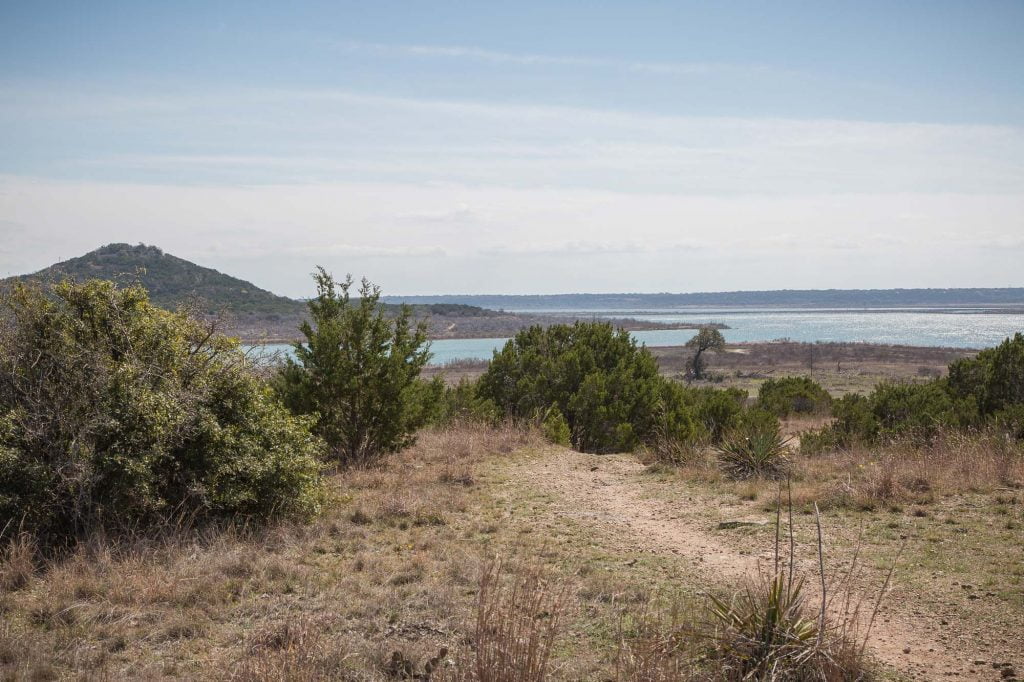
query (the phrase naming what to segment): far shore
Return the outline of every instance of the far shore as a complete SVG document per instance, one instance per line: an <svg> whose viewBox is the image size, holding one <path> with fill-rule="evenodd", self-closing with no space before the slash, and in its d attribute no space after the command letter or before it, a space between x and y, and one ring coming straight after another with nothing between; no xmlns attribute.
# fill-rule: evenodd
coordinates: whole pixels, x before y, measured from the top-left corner
<svg viewBox="0 0 1024 682"><path fill-rule="evenodd" d="M869 391L880 381L915 382L925 381L945 375L949 364L958 359L975 355L978 350L946 347L893 345L858 342L819 342L772 341L729 343L723 352L706 354L708 380L699 384L720 387L737 387L754 396L764 380L786 376L811 376L835 396L851 392L862 393ZM684 379L694 351L683 346L647 347L657 361L662 375ZM453 384L464 378L473 379L486 372L489 360L463 359L426 367L425 376L442 376L448 382Z"/></svg>
<svg viewBox="0 0 1024 682"><path fill-rule="evenodd" d="M695 330L706 327L722 330L729 329L728 325L712 322L705 324L683 323L662 323L630 318L616 318L597 316L560 316L544 315L505 314L496 316L474 317L450 317L434 316L428 320L428 340L441 340L506 338L514 336L518 331L533 325L571 324L578 320L608 322L627 331L669 330ZM234 330L234 334L245 345L291 344L302 339L299 334L282 334L279 324L261 333L256 330L243 328Z"/></svg>

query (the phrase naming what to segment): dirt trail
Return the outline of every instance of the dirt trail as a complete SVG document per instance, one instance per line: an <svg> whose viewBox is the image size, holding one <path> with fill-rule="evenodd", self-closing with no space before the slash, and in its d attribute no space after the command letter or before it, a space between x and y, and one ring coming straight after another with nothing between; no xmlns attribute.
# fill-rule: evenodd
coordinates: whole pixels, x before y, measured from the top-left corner
<svg viewBox="0 0 1024 682"><path fill-rule="evenodd" d="M525 461L516 472L517 479L539 490L553 494L555 511L594 529L596 536L612 534L623 538L638 552L648 552L677 557L699 581L708 586L739 581L757 570L759 564L770 569L773 559L770 547L747 551L725 544L711 533L708 521L680 511L680 506L647 497L638 476L644 468L634 457L626 455L589 455L566 451ZM930 635L937 623L937 617L907 612L915 605L886 603L871 633L869 649L876 658L911 679L933 680L948 677L968 676L977 679L989 679L994 671L972 666L969 651L957 651ZM808 566L806 574L816 576L816 568Z"/></svg>

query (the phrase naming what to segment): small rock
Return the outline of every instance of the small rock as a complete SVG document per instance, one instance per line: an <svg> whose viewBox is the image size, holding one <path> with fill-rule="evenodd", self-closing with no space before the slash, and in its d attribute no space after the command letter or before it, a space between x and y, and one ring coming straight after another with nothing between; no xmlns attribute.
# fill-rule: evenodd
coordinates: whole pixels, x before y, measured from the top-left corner
<svg viewBox="0 0 1024 682"><path fill-rule="evenodd" d="M738 519L736 520L732 520L719 522L718 529L730 529L742 527L752 527L769 525L767 519Z"/></svg>
<svg viewBox="0 0 1024 682"><path fill-rule="evenodd" d="M910 654L911 650L909 647L907 647L903 649L903 653L906 654Z"/></svg>
<svg viewBox="0 0 1024 682"><path fill-rule="evenodd" d="M1001 672L1001 678L1006 679L1014 678L1016 677L1014 669L1011 667L1004 667Z"/></svg>

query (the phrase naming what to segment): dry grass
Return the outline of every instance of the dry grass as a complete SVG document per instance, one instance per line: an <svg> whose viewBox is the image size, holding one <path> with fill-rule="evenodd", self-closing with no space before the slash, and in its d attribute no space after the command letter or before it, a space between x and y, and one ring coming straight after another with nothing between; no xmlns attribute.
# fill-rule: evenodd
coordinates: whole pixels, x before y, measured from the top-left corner
<svg viewBox="0 0 1024 682"><path fill-rule="evenodd" d="M729 344L727 352L715 354L708 358L708 375L714 379L708 384L720 387L737 387L746 390L750 396L756 395L760 386L766 379L790 376L810 376L836 397L850 392L867 393L882 380L920 382L946 373L949 362L975 353L961 349L857 343L810 343L779 341L778 342ZM676 376L683 372L692 353L682 347L651 348L664 375Z"/></svg>
<svg viewBox="0 0 1024 682"><path fill-rule="evenodd" d="M969 434L949 432L929 446L897 443L883 448L858 447L850 451L810 457L796 457L794 461L795 493L802 504L815 499L824 506L834 506L868 511L884 507L899 507L915 504L928 504L949 496L979 493L988 494L998 490L1024 487L1024 451L1020 446L997 434Z"/></svg>
<svg viewBox="0 0 1024 682"><path fill-rule="evenodd" d="M651 598L637 611L624 610L620 618L617 632L618 648L615 663L615 679L619 682L673 682L696 679L701 670L697 663L701 652L701 644L695 634L698 630L695 623L700 606L677 597L666 600Z"/></svg>
<svg viewBox="0 0 1024 682"><path fill-rule="evenodd" d="M1024 447L996 433L967 433L950 431L926 446L913 443L897 443L877 447L861 446L848 450L810 456L793 453L787 454L788 470L792 478L794 504L805 513L816 501L822 509L840 508L867 511L884 508L898 509L908 505L926 505L950 496L970 494L987 494L1024 488ZM687 480L733 492L744 500L771 499L776 484L764 477L731 482L724 474L713 450L691 451L675 471Z"/></svg>
<svg viewBox="0 0 1024 682"><path fill-rule="evenodd" d="M21 533L0 549L0 594L19 590L27 585L35 573L37 549L36 542L30 535Z"/></svg>
<svg viewBox="0 0 1024 682"><path fill-rule="evenodd" d="M830 545L843 554L860 549L860 572L853 579L861 592L873 590L883 580L891 557L904 542L906 546L894 589L893 601L935 614L935 635L945 642L973 642L986 651L981 657L1001 655L1012 661L1019 642L1015 636L1024 622L1024 572L1019 549L1024 541L1024 453L1020 445L991 434L950 433L927 447L899 444L812 456L792 455L793 500L797 515L811 515L818 502L830 531ZM658 475L645 477L645 483L655 495L676 500L680 484L701 503L694 515L711 521L769 513L775 510L777 483L760 479L736 482L725 479L709 455L671 472L663 468ZM742 533L722 532L719 539L745 550L752 537L766 537L771 529L761 528ZM815 560L808 553L815 540L811 533L797 525L798 552L806 562Z"/></svg>
<svg viewBox="0 0 1024 682"><path fill-rule="evenodd" d="M344 472L333 478L333 505L324 517L309 526L281 525L263 529L231 528L115 543L98 538L61 560L42 563L27 536L6 547L0 561L0 679L107 678L111 679L360 680L419 679L447 680L574 679L667 680L715 679L708 665L708 614L695 595L652 601L652 594L691 589L670 558L636 554L626 545L616 550L561 519L557 528L540 512L546 503L538 491L513 484L515 462L541 447L537 435L510 428L463 427L422 433L417 445L372 468ZM940 516L941 496L973 491L1005 499L1000 524L1015 523L1021 509L1016 492L999 491L1021 479L1020 462L1012 452L981 441L948 439L931 450L845 453L815 458L795 457L794 503L800 505L827 491L833 515L863 504L844 485L887 509L891 502L929 508L928 528L962 539ZM774 509L776 484L762 481L727 482L710 456L683 469L706 490L738 494ZM870 533L863 566L885 565L906 526L891 529L880 521L884 542ZM857 610L842 602L840 586L829 582L830 614ZM914 565L936 570L928 558L911 537ZM944 561L981 554L973 552L935 553ZM676 475L663 477L675 497L682 483ZM487 561L497 555L509 557L498 572ZM877 571L856 585L878 586ZM995 567L1007 575L1013 570L1003 562ZM881 517L890 512L855 512ZM646 476L644 485L663 485ZM927 493L916 479L929 481Z"/></svg>
<svg viewBox="0 0 1024 682"><path fill-rule="evenodd" d="M474 630L471 638L447 668L438 660L424 667L423 679L434 679L446 682L541 682L548 678L553 647L560 630L560 619L564 617L565 584L556 584L535 564L527 565L509 577L505 565L499 560L493 560L483 568L480 579Z"/></svg>
<svg viewBox="0 0 1024 682"><path fill-rule="evenodd" d="M417 445L372 468L344 472L333 479L334 504L326 515L311 525L279 525L262 529L235 528L171 534L159 539L137 538L116 543L99 537L80 545L68 557L39 564L28 538L6 546L0 566L0 610L5 618L0 633L0 679L45 679L61 677L255 679L386 679L391 655L396 651L421 669L440 648L459 638L473 611L479 560L485 545L467 538L463 524L478 492L476 465L487 457L502 456L535 441L532 434L510 427L495 429L470 426L422 433Z"/></svg>

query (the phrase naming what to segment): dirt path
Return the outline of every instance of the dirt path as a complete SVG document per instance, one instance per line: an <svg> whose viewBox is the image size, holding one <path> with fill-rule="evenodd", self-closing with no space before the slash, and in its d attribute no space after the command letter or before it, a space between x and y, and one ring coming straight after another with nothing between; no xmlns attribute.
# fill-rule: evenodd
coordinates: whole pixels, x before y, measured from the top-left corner
<svg viewBox="0 0 1024 682"><path fill-rule="evenodd" d="M596 537L613 535L622 539L637 551L676 557L701 584L710 586L739 581L755 572L759 566L770 569L773 560L771 547L745 550L723 542L712 533L709 521L668 502L647 497L640 477L644 467L634 457L626 455L600 456L561 451L524 462L516 471L516 479L554 497L554 511L592 529ZM880 661L912 679L929 680L962 676L977 679L999 679L999 673L986 666L972 665L971 651L953 649L933 636L939 618L923 612L913 613L916 605L887 603L875 624L869 642L869 649ZM806 574L816 576L816 569L808 565Z"/></svg>

